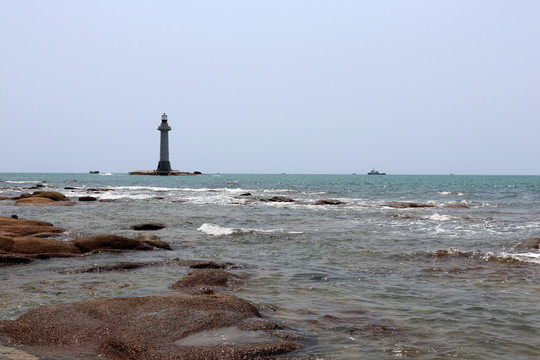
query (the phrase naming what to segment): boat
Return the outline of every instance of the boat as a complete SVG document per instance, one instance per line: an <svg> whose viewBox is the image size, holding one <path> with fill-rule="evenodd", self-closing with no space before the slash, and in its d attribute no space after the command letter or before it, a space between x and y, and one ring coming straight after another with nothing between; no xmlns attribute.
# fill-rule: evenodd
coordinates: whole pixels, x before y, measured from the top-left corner
<svg viewBox="0 0 540 360"><path fill-rule="evenodd" d="M99 171L95 170L92 170L88 172L91 174L99 174Z"/></svg>
<svg viewBox="0 0 540 360"><path fill-rule="evenodd" d="M381 172L377 171L374 169L371 170L371 171L366 174L371 175L386 175L386 173Z"/></svg>

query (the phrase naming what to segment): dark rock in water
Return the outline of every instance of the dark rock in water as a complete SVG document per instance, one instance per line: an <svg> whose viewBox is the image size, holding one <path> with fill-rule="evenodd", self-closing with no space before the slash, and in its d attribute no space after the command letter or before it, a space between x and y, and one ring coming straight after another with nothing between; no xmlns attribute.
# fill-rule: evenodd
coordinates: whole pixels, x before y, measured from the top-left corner
<svg viewBox="0 0 540 360"><path fill-rule="evenodd" d="M164 224L158 223L146 223L142 224L139 224L131 226L131 229L134 230L140 231L145 230L158 230L162 229L166 227Z"/></svg>
<svg viewBox="0 0 540 360"><path fill-rule="evenodd" d="M99 202L114 202L117 200L115 199L100 199Z"/></svg>
<svg viewBox="0 0 540 360"><path fill-rule="evenodd" d="M173 250L172 249L169 244L159 239L159 237L153 234L138 234L136 238L135 239L142 242L154 247L157 248L169 250Z"/></svg>
<svg viewBox="0 0 540 360"><path fill-rule="evenodd" d="M48 239L48 237L59 235L67 230L56 227L49 223L40 221L0 217L0 256L21 256L27 258L39 258L46 259L54 257L60 257L79 256L83 254L101 251L149 250L158 249L164 249L171 250L170 245L156 238L133 239L116 235L99 235L67 241Z"/></svg>
<svg viewBox="0 0 540 360"><path fill-rule="evenodd" d="M466 209L470 209L470 207L466 205L460 204L454 204L445 206L447 208L457 208Z"/></svg>
<svg viewBox="0 0 540 360"><path fill-rule="evenodd" d="M107 234L103 235L99 235L76 239L72 243L83 253L106 250L149 250L153 248L151 246L141 241L117 235L109 235Z"/></svg>
<svg viewBox="0 0 540 360"><path fill-rule="evenodd" d="M233 284L237 284L242 282L242 278L240 276L218 269L200 269L191 273L171 286L172 289L186 291L192 293L210 293L219 288L226 288Z"/></svg>
<svg viewBox="0 0 540 360"><path fill-rule="evenodd" d="M137 269L152 266L157 265L157 263L149 262L136 262L134 263L126 262L110 265L99 265L83 268L67 270L60 271L60 273L68 274L91 273L97 273L117 271L121 271Z"/></svg>
<svg viewBox="0 0 540 360"><path fill-rule="evenodd" d="M249 192L245 192L247 193L240 194L240 196L251 196L253 195Z"/></svg>
<svg viewBox="0 0 540 360"><path fill-rule="evenodd" d="M386 206L394 208L398 208L402 209L407 208L431 208L435 207L435 205L427 204L422 204L407 202L393 202L391 203L384 206Z"/></svg>
<svg viewBox="0 0 540 360"><path fill-rule="evenodd" d="M320 200L316 202L315 201L315 205L339 205L344 204L346 203L338 200Z"/></svg>
<svg viewBox="0 0 540 360"><path fill-rule="evenodd" d="M282 331L273 329L269 322L262 320L257 309L246 301L234 297L222 295L168 295L101 299L40 307L30 311L15 320L6 320L1 323L0 331L10 342L19 344L21 348L40 356L42 351L48 357L62 357L66 350L83 355L92 355L110 359L188 359L192 360L215 359L266 359L298 349L298 343L288 338ZM223 342L224 337L228 338L229 342Z"/></svg>
<svg viewBox="0 0 540 360"><path fill-rule="evenodd" d="M16 219L18 219L18 215L14 214L13 215L12 213L11 218Z"/></svg>
<svg viewBox="0 0 540 360"><path fill-rule="evenodd" d="M75 190L78 188L70 186L67 186L63 188L66 190Z"/></svg>
<svg viewBox="0 0 540 360"><path fill-rule="evenodd" d="M74 254L79 253L78 249L70 242L59 241L52 239L32 237L18 237L16 238L0 237L0 253L3 253L16 256L21 255L54 254Z"/></svg>
<svg viewBox="0 0 540 360"><path fill-rule="evenodd" d="M92 196L83 196L78 198L79 201L84 201L82 202L87 201L85 202L92 201L97 201L97 198Z"/></svg>
<svg viewBox="0 0 540 360"><path fill-rule="evenodd" d="M191 264L190 267L196 269L220 269L229 268L236 265L229 263L218 263L214 261L202 261Z"/></svg>
<svg viewBox="0 0 540 360"><path fill-rule="evenodd" d="M260 199L260 201L267 202L296 202L293 199L281 196L276 196L271 198L265 199Z"/></svg>
<svg viewBox="0 0 540 360"><path fill-rule="evenodd" d="M198 171L194 171L193 174L198 175L202 175L202 172Z"/></svg>
<svg viewBox="0 0 540 360"><path fill-rule="evenodd" d="M522 250L533 249L540 249L540 238L533 238L526 240L515 245L516 249Z"/></svg>
<svg viewBox="0 0 540 360"><path fill-rule="evenodd" d="M28 258L20 256L2 255L0 253L0 266L10 265L25 264L30 263L32 260Z"/></svg>

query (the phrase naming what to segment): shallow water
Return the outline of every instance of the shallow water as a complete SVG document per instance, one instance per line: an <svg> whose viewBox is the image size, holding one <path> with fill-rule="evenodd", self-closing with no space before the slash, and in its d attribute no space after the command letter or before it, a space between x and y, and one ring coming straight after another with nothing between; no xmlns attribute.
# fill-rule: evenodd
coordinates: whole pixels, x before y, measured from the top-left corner
<svg viewBox="0 0 540 360"><path fill-rule="evenodd" d="M69 207L19 207L8 201L0 201L0 215L48 221L70 230L66 238L103 233L137 236L130 226L141 222L163 222L168 228L153 232L173 246L173 251L106 253L80 258L37 260L30 264L1 268L0 319L14 319L37 306L114 296L140 296L170 293L169 286L188 273L191 269L166 262L173 259L204 259L234 262L243 266L232 271L250 277L245 285L230 292L257 305L265 317L278 321L301 335L304 346L295 356L325 359L358 359L406 357L432 359L451 357L466 359L528 359L540 356L540 254L539 250L517 251L514 246L517 242L540 236L540 177L514 176L389 176L344 175L210 175L195 177L167 177L79 174L0 174L0 196L11 196L35 190L23 189L41 182L52 190L60 191L76 201L79 196L88 195L117 201L82 203ZM98 265L140 261L165 261L164 265L117 272L75 274L61 271ZM435 207L398 209L389 206L396 202L412 202ZM253 200L276 196L291 198L296 202L265 202ZM313 205L322 198L344 201L343 205ZM111 189L88 193L87 188Z"/></svg>

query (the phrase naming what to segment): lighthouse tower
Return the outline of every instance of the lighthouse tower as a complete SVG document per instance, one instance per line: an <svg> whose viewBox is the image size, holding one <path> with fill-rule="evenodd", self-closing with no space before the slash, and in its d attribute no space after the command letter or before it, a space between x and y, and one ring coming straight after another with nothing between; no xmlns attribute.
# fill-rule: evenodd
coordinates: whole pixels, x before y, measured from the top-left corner
<svg viewBox="0 0 540 360"><path fill-rule="evenodd" d="M169 154L168 133L172 128L168 125L167 118L167 114L163 113L160 126L156 129L161 132L160 143L160 158L157 169L157 173L160 175L169 175L171 171L171 167L169 159Z"/></svg>

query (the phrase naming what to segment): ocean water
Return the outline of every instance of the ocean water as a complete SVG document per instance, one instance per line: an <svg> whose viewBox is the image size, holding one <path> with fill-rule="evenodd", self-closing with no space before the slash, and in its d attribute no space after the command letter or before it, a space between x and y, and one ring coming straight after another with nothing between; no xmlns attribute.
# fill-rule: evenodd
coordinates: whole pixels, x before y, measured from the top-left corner
<svg viewBox="0 0 540 360"><path fill-rule="evenodd" d="M169 286L190 272L190 268L168 265L115 272L75 274L64 271L91 266L127 262L205 259L232 262L243 266L230 271L249 277L244 287L227 291L257 305L264 317L280 322L300 335L304 347L293 356L314 359L365 359L406 358L429 359L531 359L540 357L540 250L517 250L514 244L540 235L540 176L476 176L252 175L217 174L194 177L129 176L124 174L0 174L0 196L15 196L40 182L51 190L60 191L76 202L79 196L90 195L115 202L81 202L69 207L14 206L12 201L0 201L0 215L47 221L70 230L65 238L105 233L136 236L130 225L146 222L162 222L168 227L153 233L171 244L173 251L105 253L79 258L37 260L27 265L0 267L0 319L15 319L29 310L43 305L116 296L141 296L170 293ZM405 201L434 207L396 208L388 205ZM260 202L275 196L291 198L296 202ZM342 200L340 205L315 205L316 200ZM89 193L89 188L107 189Z"/></svg>

